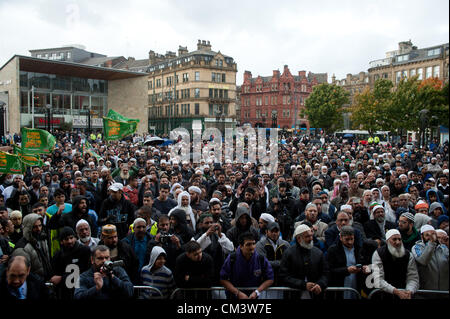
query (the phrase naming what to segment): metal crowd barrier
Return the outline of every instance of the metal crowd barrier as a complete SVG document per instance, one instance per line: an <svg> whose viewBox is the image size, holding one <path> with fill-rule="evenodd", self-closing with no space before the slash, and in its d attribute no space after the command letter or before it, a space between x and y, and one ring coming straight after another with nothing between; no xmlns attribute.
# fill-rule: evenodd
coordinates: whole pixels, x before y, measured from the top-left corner
<svg viewBox="0 0 450 319"><path fill-rule="evenodd" d="M149 286L144 286L146 285L142 286L134 286L134 290L136 294L137 299L162 299L164 298L162 292L157 288ZM148 291L150 292L150 296L146 298L142 293L146 291ZM155 297L154 293L158 294Z"/></svg>
<svg viewBox="0 0 450 319"><path fill-rule="evenodd" d="M213 287L209 288L178 288L173 291L169 299L185 299L189 298L196 299L228 299L226 292L227 290L223 287ZM261 293L259 299L292 299L293 294L298 296L302 290L288 287L270 287ZM328 299L327 296L334 292L334 298L328 298L331 299L338 299L339 295L342 296L344 292L351 292L355 299L361 299L361 295L355 289L347 287L328 287L325 291L325 299ZM249 293L258 288L256 287L238 287L239 290Z"/></svg>
<svg viewBox="0 0 450 319"><path fill-rule="evenodd" d="M411 299L441 299L445 298L445 299L449 298L449 291L431 290L418 290L413 294ZM368 294L368 299L372 299L377 298L384 300L385 299L393 299L398 298L393 295L384 292L380 289L375 289ZM405 289L400 289L403 290Z"/></svg>

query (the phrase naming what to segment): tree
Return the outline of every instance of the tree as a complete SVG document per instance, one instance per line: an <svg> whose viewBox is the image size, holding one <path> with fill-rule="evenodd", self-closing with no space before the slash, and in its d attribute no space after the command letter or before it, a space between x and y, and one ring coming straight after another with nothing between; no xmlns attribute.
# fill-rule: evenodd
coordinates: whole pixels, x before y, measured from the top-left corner
<svg viewBox="0 0 450 319"><path fill-rule="evenodd" d="M302 112L302 116L307 116L311 127L322 128L325 133L330 133L337 129L341 128L343 125L343 105L349 103L349 93L339 86L324 83L314 87L312 92L305 102L305 108Z"/></svg>
<svg viewBox="0 0 450 319"><path fill-rule="evenodd" d="M380 79L375 82L373 90L366 88L362 93L355 96L354 103L350 109L352 114L351 119L354 126L361 127L369 132L371 137L375 131L382 130L390 130L393 119L386 115L392 98L392 89L393 85L390 80Z"/></svg>

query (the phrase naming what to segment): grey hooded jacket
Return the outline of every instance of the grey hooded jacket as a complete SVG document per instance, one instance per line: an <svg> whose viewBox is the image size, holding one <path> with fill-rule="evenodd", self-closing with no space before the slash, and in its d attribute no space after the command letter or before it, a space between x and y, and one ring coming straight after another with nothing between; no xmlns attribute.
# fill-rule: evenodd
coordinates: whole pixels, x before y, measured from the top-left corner
<svg viewBox="0 0 450 319"><path fill-rule="evenodd" d="M420 289L427 290L449 290L449 249L444 245L433 242L429 242L426 244L421 240L416 242L412 249L412 253L416 261L419 274L420 284Z"/></svg>

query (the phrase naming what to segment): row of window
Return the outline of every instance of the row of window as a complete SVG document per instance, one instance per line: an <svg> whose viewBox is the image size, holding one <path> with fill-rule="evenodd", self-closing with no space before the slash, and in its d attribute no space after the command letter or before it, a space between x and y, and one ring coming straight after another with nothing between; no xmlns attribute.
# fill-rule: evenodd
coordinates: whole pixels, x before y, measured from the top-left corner
<svg viewBox="0 0 450 319"><path fill-rule="evenodd" d="M439 78L440 74L440 67L441 66L438 65L434 66L430 66L425 68L425 79L427 79L433 77ZM410 69L409 72L409 77L412 77L418 75L418 80L422 80L423 78L423 68L420 68L416 69ZM408 70L403 70L401 71L396 71L395 82L398 83L404 78L405 79L409 78L408 77Z"/></svg>
<svg viewBox="0 0 450 319"><path fill-rule="evenodd" d="M266 110L267 111L256 110L256 112L255 114L257 119L264 119L262 118L268 119L268 111ZM291 110L289 109L283 109L282 112L282 117L285 118L290 118L291 116ZM251 117L250 112L251 111L243 111L243 113L241 113L243 118L247 118L248 119ZM299 117L301 116L299 112ZM277 111L274 112L277 113Z"/></svg>
<svg viewBox="0 0 450 319"><path fill-rule="evenodd" d="M177 60L159 64L159 65L152 66L148 68L148 72L152 72L156 70L160 70L164 69L173 65L178 65L192 61L196 61L194 62L199 65L202 60L207 64L211 64L212 57L207 55L198 55L194 56L190 56L177 59ZM220 59L216 59L214 64L218 67L223 67L223 63L224 61ZM225 58L225 62L229 65L233 64L234 63L232 58Z"/></svg>
<svg viewBox="0 0 450 319"><path fill-rule="evenodd" d="M190 103L187 104L183 104L171 105L153 107L149 109L149 113L150 117L160 117L164 115L168 116L191 115ZM199 115L200 113L200 108L199 103L195 103L194 106L194 115ZM163 111L164 109L164 113L163 115Z"/></svg>
<svg viewBox="0 0 450 319"><path fill-rule="evenodd" d="M51 90L68 91L72 92L77 91L95 93L107 93L107 81L103 80L82 78L40 73L21 71L20 74L20 84L21 88L31 89L33 85L35 88Z"/></svg>
<svg viewBox="0 0 450 319"><path fill-rule="evenodd" d="M226 74L224 73L216 73L212 72L211 77L211 81L214 82L225 83L226 81ZM169 76L165 77L166 81L165 82L165 86L171 87L172 86L179 83L179 79L178 75L173 75L175 76ZM148 81L148 89L158 88L162 87L163 82L163 78L159 78L157 79ZM183 73L182 75L182 79L183 83L185 83L189 82L189 73ZM200 81L200 73L199 71L195 71L194 75L195 81Z"/></svg>
<svg viewBox="0 0 450 319"><path fill-rule="evenodd" d="M161 106L153 107L149 109L149 113L150 117L172 116L187 115L191 115L190 103L182 104ZM209 116L225 116L229 115L229 104L216 104L210 103L208 112ZM200 104L195 102L194 107L194 111L193 115L200 115Z"/></svg>
<svg viewBox="0 0 450 319"><path fill-rule="evenodd" d="M172 100L174 91L169 91L163 93L149 94L148 97L149 104L166 100ZM209 98L221 98L228 99L228 89L213 89L209 88ZM191 97L190 93L190 89L184 89L180 90L175 90L175 99L177 100L182 99L186 99ZM200 98L201 96L200 92L200 88L194 88L193 90L194 94L194 98Z"/></svg>
<svg viewBox="0 0 450 319"><path fill-rule="evenodd" d="M255 104L256 106L269 105L269 96L265 96L263 101L263 97L256 97L255 100ZM301 96L294 95L294 99L295 103L299 103L300 105L304 105L305 99L305 97ZM287 105L291 104L291 96L289 95L283 95L282 104L283 105ZM270 105L277 105L278 103L277 96L270 96ZM247 97L243 99L243 106L250 106L250 97ZM264 100L264 105L263 103Z"/></svg>
<svg viewBox="0 0 450 319"><path fill-rule="evenodd" d="M263 85L259 84L255 86L256 92L259 93L263 92ZM308 92L307 85L303 84L301 84L300 88L301 92ZM290 83L283 83L283 88L285 91L290 90L291 86L290 87ZM243 87L243 92L246 93L250 93L250 86L246 85L244 86ZM278 85L276 84L271 84L271 91L275 91L278 89Z"/></svg>

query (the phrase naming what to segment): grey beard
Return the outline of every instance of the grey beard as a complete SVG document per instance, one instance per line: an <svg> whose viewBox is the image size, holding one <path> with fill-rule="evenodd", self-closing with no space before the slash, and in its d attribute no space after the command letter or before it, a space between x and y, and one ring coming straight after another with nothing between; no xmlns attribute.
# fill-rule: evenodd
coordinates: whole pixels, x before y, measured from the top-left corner
<svg viewBox="0 0 450 319"><path fill-rule="evenodd" d="M306 249L310 250L312 249L314 244L313 245L313 241L312 241L308 244L307 244L302 241L300 244L300 246Z"/></svg>
<svg viewBox="0 0 450 319"><path fill-rule="evenodd" d="M402 244L401 247L397 248L396 248L389 243L387 243L388 247L388 249L391 254L394 258L402 258L405 254L405 249L402 242Z"/></svg>
<svg viewBox="0 0 450 319"><path fill-rule="evenodd" d="M329 204L327 203L323 204L322 205L322 213L324 214L328 214L329 206Z"/></svg>
<svg viewBox="0 0 450 319"><path fill-rule="evenodd" d="M92 236L86 236L88 237L80 238L80 240L82 243L86 243L90 241L91 237Z"/></svg>
<svg viewBox="0 0 450 319"><path fill-rule="evenodd" d="M349 222L349 226L352 226L353 224L353 219L350 219Z"/></svg>

